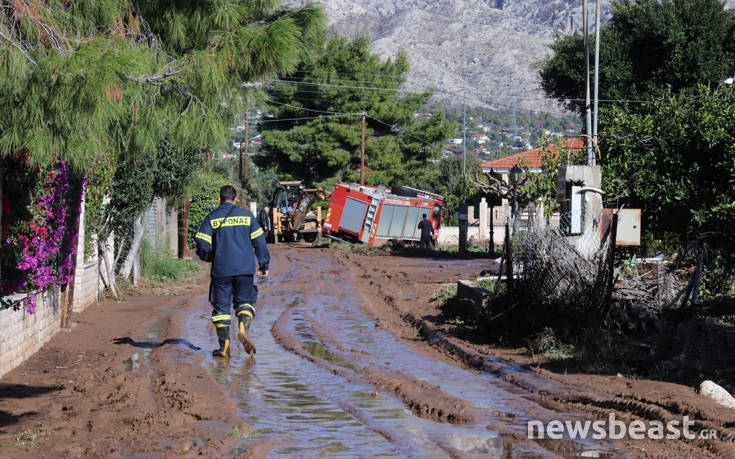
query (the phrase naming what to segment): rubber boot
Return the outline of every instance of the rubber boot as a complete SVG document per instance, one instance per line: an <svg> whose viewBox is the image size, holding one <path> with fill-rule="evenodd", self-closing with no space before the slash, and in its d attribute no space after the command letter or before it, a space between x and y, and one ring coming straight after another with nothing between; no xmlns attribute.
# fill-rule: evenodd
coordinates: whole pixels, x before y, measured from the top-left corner
<svg viewBox="0 0 735 459"><path fill-rule="evenodd" d="M250 326L251 320L250 316L246 314L241 314L239 322L239 326L238 339L242 344L245 352L249 354L251 359L256 352L256 348L253 342L248 335Z"/></svg>
<svg viewBox="0 0 735 459"><path fill-rule="evenodd" d="M213 351L212 354L215 357L230 357L229 329L230 329L229 325L225 326L221 326L216 328L219 345L219 349Z"/></svg>

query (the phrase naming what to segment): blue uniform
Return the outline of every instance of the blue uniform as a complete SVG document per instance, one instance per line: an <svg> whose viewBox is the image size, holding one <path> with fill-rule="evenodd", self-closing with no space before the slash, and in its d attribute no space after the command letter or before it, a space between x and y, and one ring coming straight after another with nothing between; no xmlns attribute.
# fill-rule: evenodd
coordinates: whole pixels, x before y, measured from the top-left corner
<svg viewBox="0 0 735 459"><path fill-rule="evenodd" d="M245 314L252 319L255 314L255 304L257 300L257 288L253 282L256 257L260 270L265 271L269 269L270 257L264 234L256 219L250 211L235 206L231 203L225 202L214 211L205 217L195 238L197 245L197 255L204 261L212 262L210 293L209 299L213 306L212 319L216 326L230 326L230 304L234 306L237 315Z"/></svg>

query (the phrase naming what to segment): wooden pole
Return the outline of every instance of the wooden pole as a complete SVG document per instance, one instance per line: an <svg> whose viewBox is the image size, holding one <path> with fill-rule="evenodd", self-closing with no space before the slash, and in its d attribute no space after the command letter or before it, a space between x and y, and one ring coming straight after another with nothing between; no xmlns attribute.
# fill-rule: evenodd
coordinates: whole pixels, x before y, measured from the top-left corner
<svg viewBox="0 0 735 459"><path fill-rule="evenodd" d="M608 263L607 269L608 271L608 276L606 286L605 297L602 310L600 316L599 326L602 327L610 309L612 300L612 293L614 288L615 278L615 257L618 221L618 209L612 213L612 221L609 236Z"/></svg>
<svg viewBox="0 0 735 459"><path fill-rule="evenodd" d="M365 158L365 141L366 119L366 115L363 111L361 123L362 124L361 147L361 158L360 181L360 185L364 187L364 180Z"/></svg>
<svg viewBox="0 0 735 459"><path fill-rule="evenodd" d="M189 216L188 218L189 210L189 202L187 199L179 209L178 222L178 258L183 259L186 255L186 251L188 244L188 230Z"/></svg>

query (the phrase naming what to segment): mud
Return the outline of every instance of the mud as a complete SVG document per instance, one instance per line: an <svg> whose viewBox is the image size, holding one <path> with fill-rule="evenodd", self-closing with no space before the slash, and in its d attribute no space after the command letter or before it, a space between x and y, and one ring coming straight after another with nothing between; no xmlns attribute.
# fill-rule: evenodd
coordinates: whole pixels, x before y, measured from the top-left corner
<svg viewBox="0 0 735 459"><path fill-rule="evenodd" d="M673 440L626 440L626 449L636 456L645 457L735 457L735 411L718 405L708 398L698 395L693 388L661 381L633 380L617 375L574 374L543 368L518 351L490 345L467 339L466 331L443 323L440 311L430 303L431 296L443 283L455 281L463 276L477 275L480 271L469 272L461 264L453 265L443 261L426 259L422 263L413 258L392 257L388 259L355 255L350 253L335 253L334 258L361 279L360 290L365 296L373 295L366 311L380 319L382 324L396 334L410 340L414 348L438 359L442 358L462 366L491 374L527 393L549 409L560 412L575 412L592 419L604 419L613 412L619 420L669 421L682 419L684 415L695 421L692 431L717 430L717 439ZM445 269L428 271L427 267L443 262ZM416 278L413 287L399 280ZM484 269L492 270L492 264L488 261ZM563 449L557 445L557 452L564 454ZM554 448L547 441L546 448ZM414 338L414 332L421 340Z"/></svg>
<svg viewBox="0 0 735 459"><path fill-rule="evenodd" d="M68 457L91 456L174 455L182 457L228 455L236 445L236 440L226 432L240 421L232 401L207 372L190 363L202 360L201 350L181 338L180 327L184 315L197 306L195 299L202 292L191 287L173 286L176 296L143 295L131 297L125 302L106 301L90 306L84 313L73 315L73 327L70 332L61 332L25 363L5 376L0 383L0 447L3 457Z"/></svg>
<svg viewBox="0 0 735 459"><path fill-rule="evenodd" d="M359 256L352 253L280 245L273 248L271 279L259 282L258 314L249 334L259 351L253 360L237 343L229 360L212 359L210 349L216 345L206 300L207 278L173 287L161 295L130 296L125 303L103 302L74 317L73 331L60 333L35 356L0 381L0 446L3 457L115 456L298 457L308 456L489 457L734 457L735 411L720 407L683 386L652 381L634 381L612 375L566 374L542 368L519 352L472 341L460 328L444 324L436 307L429 300L442 284L492 268L490 260L438 260L416 257ZM670 420L686 415L696 420L695 430L717 429L719 440L665 441L529 440L526 430L528 420L601 419L613 411L620 420Z"/></svg>

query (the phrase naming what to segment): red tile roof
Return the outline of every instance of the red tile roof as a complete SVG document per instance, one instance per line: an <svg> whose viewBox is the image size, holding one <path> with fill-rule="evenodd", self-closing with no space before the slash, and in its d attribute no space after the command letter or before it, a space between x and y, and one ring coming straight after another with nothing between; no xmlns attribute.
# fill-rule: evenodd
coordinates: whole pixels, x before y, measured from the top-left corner
<svg viewBox="0 0 735 459"><path fill-rule="evenodd" d="M520 162L522 158L524 162L530 169L540 169L542 165L542 157L549 153L554 153L559 149L559 144L552 144L547 150L542 153L540 148L529 150L480 164L483 169L509 169ZM581 136L566 138L563 145L571 151L578 151L585 149L585 139Z"/></svg>

